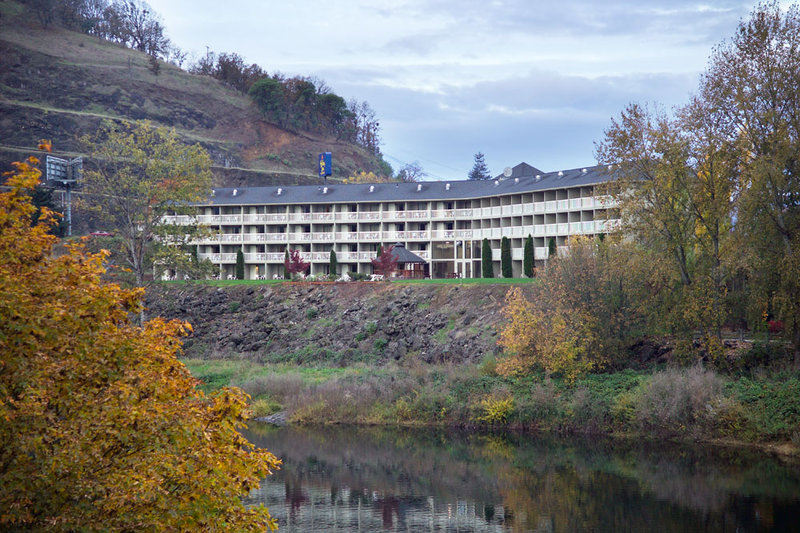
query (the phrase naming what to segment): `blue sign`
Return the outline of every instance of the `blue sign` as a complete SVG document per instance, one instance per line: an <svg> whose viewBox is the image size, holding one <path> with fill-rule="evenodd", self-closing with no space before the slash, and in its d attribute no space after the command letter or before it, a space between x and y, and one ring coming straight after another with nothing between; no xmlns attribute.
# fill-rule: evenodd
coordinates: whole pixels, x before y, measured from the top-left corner
<svg viewBox="0 0 800 533"><path fill-rule="evenodd" d="M330 152L319 153L319 176L324 177L332 175L332 153Z"/></svg>

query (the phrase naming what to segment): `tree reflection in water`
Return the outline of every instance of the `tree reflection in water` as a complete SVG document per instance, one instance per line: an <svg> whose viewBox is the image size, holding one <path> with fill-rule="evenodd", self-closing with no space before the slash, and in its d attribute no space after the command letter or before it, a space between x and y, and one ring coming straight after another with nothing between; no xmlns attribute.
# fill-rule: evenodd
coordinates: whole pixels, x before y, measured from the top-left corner
<svg viewBox="0 0 800 533"><path fill-rule="evenodd" d="M535 435L494 435L439 431L374 428L278 428L254 424L247 433L248 440L271 450L284 461L283 469L263 482L261 488L252 493L247 504L264 503L279 520L282 531L511 531L515 532L628 531L754 531L800 531L800 464L787 464L765 455L738 449L689 448L653 443L573 439L561 440Z"/></svg>

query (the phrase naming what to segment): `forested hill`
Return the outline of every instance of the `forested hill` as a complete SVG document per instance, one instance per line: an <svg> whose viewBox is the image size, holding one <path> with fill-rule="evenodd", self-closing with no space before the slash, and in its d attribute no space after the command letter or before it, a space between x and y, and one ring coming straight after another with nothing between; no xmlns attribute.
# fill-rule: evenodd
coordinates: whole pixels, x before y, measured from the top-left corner
<svg viewBox="0 0 800 533"><path fill-rule="evenodd" d="M5 170L10 162L29 154L41 138L51 139L57 155L79 155L79 137L94 132L103 119L143 120L174 128L184 141L201 143L212 155L216 185L255 185L313 183L316 179L317 153L328 150L334 153L334 178L345 178L358 171L382 172L380 154L326 132L309 133L279 125L281 121L266 117L246 94L212 77L189 73L143 52L100 37L66 29L61 25L49 24L45 27L32 9L16 1L0 0L0 163Z"/></svg>

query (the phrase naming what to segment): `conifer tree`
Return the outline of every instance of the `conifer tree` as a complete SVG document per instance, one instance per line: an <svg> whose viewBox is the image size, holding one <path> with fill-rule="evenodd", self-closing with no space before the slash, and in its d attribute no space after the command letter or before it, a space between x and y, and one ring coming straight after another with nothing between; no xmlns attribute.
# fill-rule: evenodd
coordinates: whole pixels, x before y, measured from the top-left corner
<svg viewBox="0 0 800 533"><path fill-rule="evenodd" d="M512 278L513 274L511 252L510 242L508 238L504 236L501 240L501 269L503 277L508 278Z"/></svg>
<svg viewBox="0 0 800 533"><path fill-rule="evenodd" d="M488 239L484 238L482 242L481 262L482 264L482 278L493 278L492 251Z"/></svg>
<svg viewBox="0 0 800 533"><path fill-rule="evenodd" d="M484 160L484 153L479 152L474 155L474 164L468 175L468 180L487 180L491 179L491 174Z"/></svg>
<svg viewBox="0 0 800 533"><path fill-rule="evenodd" d="M329 274L336 277L338 269L338 263L337 256L335 250L331 249L330 253L329 266Z"/></svg>
<svg viewBox="0 0 800 533"><path fill-rule="evenodd" d="M534 244L532 236L529 234L525 241L523 255L523 275L529 277L534 277Z"/></svg>
<svg viewBox="0 0 800 533"><path fill-rule="evenodd" d="M243 280L245 276L244 257L243 253L241 249L239 249L236 254L235 275L237 280Z"/></svg>

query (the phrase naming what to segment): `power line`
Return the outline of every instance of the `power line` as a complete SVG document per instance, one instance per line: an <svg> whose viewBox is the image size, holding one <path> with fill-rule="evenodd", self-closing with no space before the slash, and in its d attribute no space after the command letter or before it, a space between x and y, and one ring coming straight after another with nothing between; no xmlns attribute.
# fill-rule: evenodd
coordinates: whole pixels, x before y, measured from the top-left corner
<svg viewBox="0 0 800 533"><path fill-rule="evenodd" d="M431 177L436 179L440 181L446 181L452 178L446 178L433 173L423 168L423 171L426 177ZM411 164L391 155L383 153L384 156L404 166Z"/></svg>

